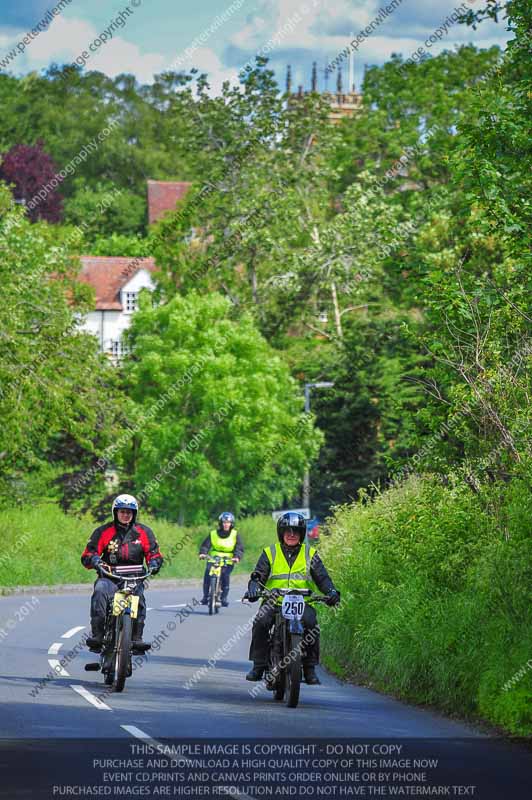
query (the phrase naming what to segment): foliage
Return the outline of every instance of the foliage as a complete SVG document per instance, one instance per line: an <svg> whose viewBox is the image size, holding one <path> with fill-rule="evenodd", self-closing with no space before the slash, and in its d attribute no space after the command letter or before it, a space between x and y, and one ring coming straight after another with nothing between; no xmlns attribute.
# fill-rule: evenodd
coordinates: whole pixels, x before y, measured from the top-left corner
<svg viewBox="0 0 532 800"><path fill-rule="evenodd" d="M96 339L78 330L78 319L89 307L88 289L72 280L75 272L67 250L55 242L52 228L44 223L30 224L19 206L13 206L9 190L0 187L0 204L4 213L0 224L1 270L3 301L0 310L0 371L2 428L0 434L0 499L11 502L32 500L42 492L55 499L64 499L68 484L74 475L85 468L101 447L105 447L113 435L121 407L117 394L117 376L98 352Z"/></svg>
<svg viewBox="0 0 532 800"><path fill-rule="evenodd" d="M462 484L445 487L431 479L411 479L403 485L385 492L374 500L338 509L322 544L323 556L342 592L343 601L336 615L322 615L326 663L346 675L411 701L439 706L448 712L478 716L516 735L531 735L532 670L526 669L531 647L531 600L532 556L528 523L532 509L530 486L516 479L501 498L508 525L505 537L494 518L485 512L482 501L473 499L469 489Z"/></svg>
<svg viewBox="0 0 532 800"><path fill-rule="evenodd" d="M159 234L160 245L156 250L158 263L164 266L163 286L168 296L176 291L217 290L224 293L239 308L245 309L255 317L262 331L273 341L280 331L285 331L291 320L285 313L285 281L296 252L311 241L312 228L330 212L327 182L330 171L327 157L334 134L327 122L325 101L316 94L297 103L284 103L265 60L258 58L256 68L242 76L240 86L225 85L219 98L210 98L205 84L198 82L198 97L194 110L196 158L204 163L201 185L187 195L179 214L162 223ZM197 234L190 247L190 229Z"/></svg>
<svg viewBox="0 0 532 800"><path fill-rule="evenodd" d="M82 516L66 515L57 505L41 503L18 509L0 510L0 526L15 533L10 551L4 553L0 559L0 587L55 585L70 583L90 583L94 582L95 572L82 567L80 557L90 535L98 523L88 513ZM205 565L198 560L199 546L213 525L182 528L163 519L155 519L148 516L141 510L139 520L149 525L154 531L166 563L160 574L161 579L176 578L198 578L198 592ZM263 548L275 538L274 525L270 516L255 516L236 521L245 549L243 561L235 570L234 577L251 572ZM105 510L104 520L111 519L109 502ZM46 541L46 558L42 557L42 541ZM158 577L151 586L157 588Z"/></svg>
<svg viewBox="0 0 532 800"><path fill-rule="evenodd" d="M8 152L2 155L0 167L0 179L13 187L13 194L16 200L21 202L28 207L28 216L32 223L40 219L53 223L60 221L62 214L62 199L57 189L57 184L61 182L61 178L57 177L57 168L49 154L44 150L43 142L39 141L34 147L21 144L14 145ZM46 195L43 199L39 198L31 203L40 190ZM56 188L45 188L54 179L56 179Z"/></svg>
<svg viewBox="0 0 532 800"><path fill-rule="evenodd" d="M92 186L86 184L79 179L75 182L78 187L76 193L65 201L65 222L74 225L82 225L86 237L89 242L97 236L107 236L118 235L130 238L144 228L147 212L145 198L137 196L134 192L123 189L114 191L111 184L98 183ZM128 255L123 252L119 255Z"/></svg>
<svg viewBox="0 0 532 800"><path fill-rule="evenodd" d="M31 73L22 77L0 74L0 103L2 107L2 121L0 125L0 150L4 151L23 142L33 145L42 139L56 164L62 169L74 162L61 186L72 220L78 220L87 204L93 205L92 197L110 187L124 191L121 211L113 216L100 217L99 233L127 233L145 231L146 178L188 180L200 176L190 150L194 139L191 110L193 96L188 84L191 79L174 73L163 73L149 86L140 86L133 76L123 74L112 79L97 71L83 72L76 67L52 65L44 74Z"/></svg>
<svg viewBox="0 0 532 800"><path fill-rule="evenodd" d="M214 293L208 298L192 293L186 296L177 296L163 305L151 305L148 296L134 318L129 337L131 355L125 366L130 395L139 405L142 428L132 456L131 469L137 487L141 487L150 507L169 517L189 522L199 521L227 506L237 511L271 509L299 487L305 466L315 457L320 437L312 431L312 422L301 414L302 402L285 366L260 335L248 317L233 318L229 301Z"/></svg>

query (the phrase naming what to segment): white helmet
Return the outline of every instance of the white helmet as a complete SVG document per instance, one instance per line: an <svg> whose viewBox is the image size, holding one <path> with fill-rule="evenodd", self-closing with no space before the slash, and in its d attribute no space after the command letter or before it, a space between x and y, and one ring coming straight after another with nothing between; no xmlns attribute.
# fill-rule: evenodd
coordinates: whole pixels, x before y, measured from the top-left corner
<svg viewBox="0 0 532 800"><path fill-rule="evenodd" d="M133 511L132 525L135 522L138 511L138 502L134 496L127 494L121 494L114 499L112 506L112 513L114 521L117 522L116 512L121 509L128 509Z"/></svg>

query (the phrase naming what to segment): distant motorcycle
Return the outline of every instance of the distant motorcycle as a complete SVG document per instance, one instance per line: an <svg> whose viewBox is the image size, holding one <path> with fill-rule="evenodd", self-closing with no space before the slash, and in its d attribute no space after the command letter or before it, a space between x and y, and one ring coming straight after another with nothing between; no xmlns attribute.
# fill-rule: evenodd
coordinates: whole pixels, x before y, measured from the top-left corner
<svg viewBox="0 0 532 800"><path fill-rule="evenodd" d="M113 597L108 600L100 662L85 664L85 671L101 671L104 676L104 683L112 687L115 692L123 691L126 679L132 675L132 630L133 620L137 618L139 604L138 587L151 575L151 571L144 572L143 567L131 566L118 566L108 571L100 566L100 574L116 579L120 578L120 583ZM140 649L138 645L135 646L135 653L147 651L151 645L145 643Z"/></svg>
<svg viewBox="0 0 532 800"><path fill-rule="evenodd" d="M264 587L258 596L274 602L281 597L283 602L275 604L275 614L269 637L266 678L266 687L273 691L275 700L285 701L288 707L294 708L298 706L302 676L303 639L304 629L302 622L306 602L315 602L328 603L328 597L313 593L309 590L285 589L269 590ZM247 593L242 600L247 600Z"/></svg>
<svg viewBox="0 0 532 800"><path fill-rule="evenodd" d="M208 606L209 616L218 613L221 606L221 580L222 568L233 564L239 560L229 556L216 556L207 558L207 563L211 565L209 573L209 589Z"/></svg>

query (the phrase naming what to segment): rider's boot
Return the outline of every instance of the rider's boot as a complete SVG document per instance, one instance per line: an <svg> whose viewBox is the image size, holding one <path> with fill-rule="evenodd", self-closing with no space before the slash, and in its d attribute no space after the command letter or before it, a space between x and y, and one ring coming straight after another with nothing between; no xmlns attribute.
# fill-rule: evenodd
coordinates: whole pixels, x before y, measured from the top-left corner
<svg viewBox="0 0 532 800"><path fill-rule="evenodd" d="M226 589L222 592L221 597L221 603L222 607L228 607L229 605L227 598L228 597L229 589Z"/></svg>
<svg viewBox="0 0 532 800"><path fill-rule="evenodd" d="M103 641L105 620L101 618L97 617L92 619L91 620L91 636L87 638L86 642L91 652L100 653Z"/></svg>
<svg viewBox="0 0 532 800"><path fill-rule="evenodd" d="M246 676L246 680L254 682L257 682L261 680L264 674L265 669L265 665L254 663L252 669L248 672Z"/></svg>
<svg viewBox="0 0 532 800"><path fill-rule="evenodd" d="M305 682L309 685L320 685L321 683L315 671L315 666L313 665L308 666L303 665L303 670Z"/></svg>
<svg viewBox="0 0 532 800"><path fill-rule="evenodd" d="M142 621L134 620L133 624L132 639L132 649L134 654L142 654L151 648L151 643L147 643L142 641L142 636L144 628L144 622Z"/></svg>

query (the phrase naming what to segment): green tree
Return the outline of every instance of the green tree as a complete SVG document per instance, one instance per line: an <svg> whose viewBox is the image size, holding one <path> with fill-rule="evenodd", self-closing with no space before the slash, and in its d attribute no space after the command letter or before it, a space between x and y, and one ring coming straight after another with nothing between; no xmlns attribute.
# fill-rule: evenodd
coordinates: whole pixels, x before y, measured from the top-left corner
<svg viewBox="0 0 532 800"><path fill-rule="evenodd" d="M232 318L230 301L214 293L206 298L190 292L186 297L176 296L164 305L151 305L150 298L144 296L141 308L134 317L129 336L131 355L125 366L131 396L138 404L142 427L130 463L136 491L153 510L188 523L204 521L221 507L233 507L238 513L271 510L300 487L305 466L315 457L320 441L320 434L313 430L311 419L301 413L302 399L284 364L257 331L249 317Z"/></svg>
<svg viewBox="0 0 532 800"><path fill-rule="evenodd" d="M331 213L327 179L330 172L327 157L333 132L327 122L325 101L316 94L295 103L286 103L264 59L258 59L257 67L241 76L241 85L224 85L221 98L211 98L206 83L198 79L199 95L194 107L197 157L205 161L202 179L186 197L179 214L162 223L159 229L157 260L164 268L163 285L168 296L179 287L180 291L217 289L254 316L263 332L272 340L291 323L284 302L285 273L290 272L294 252L310 243L313 226ZM195 231L196 237L190 247L190 230Z"/></svg>
<svg viewBox="0 0 532 800"><path fill-rule="evenodd" d="M34 500L43 495L67 504L72 498L71 488L77 476L97 460L98 452L111 442L117 431L123 403L119 398L117 374L98 352L95 338L79 330L79 320L90 307L90 290L75 281L76 270L66 247L57 245L54 226L43 223L30 224L21 207L13 205L9 191L0 185L0 243L2 255L0 266L3 294L0 316L0 411L2 418L0 437L0 501ZM104 491L102 473L98 472L86 486L85 496Z"/></svg>

